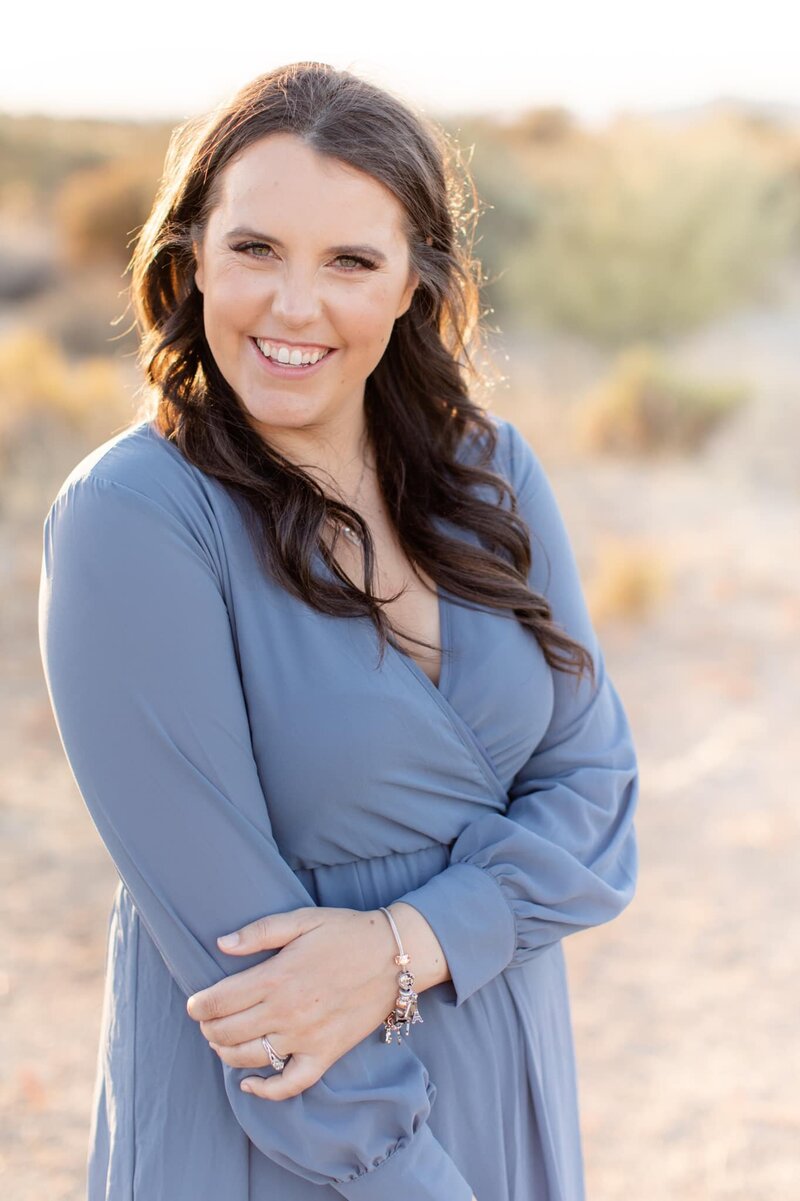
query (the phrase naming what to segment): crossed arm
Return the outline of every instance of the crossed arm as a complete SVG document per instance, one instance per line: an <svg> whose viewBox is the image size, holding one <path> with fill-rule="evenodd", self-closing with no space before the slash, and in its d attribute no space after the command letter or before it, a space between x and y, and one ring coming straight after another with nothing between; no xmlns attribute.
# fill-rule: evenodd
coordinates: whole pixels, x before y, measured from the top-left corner
<svg viewBox="0 0 800 1201"><path fill-rule="evenodd" d="M91 473L73 481L58 495L45 521L39 616L40 644L46 681L63 746L83 799L145 926L168 969L187 999L244 969L284 955L285 951L230 957L218 946L217 937L258 918L316 906L278 850L255 762L229 617L213 562L189 525L145 494ZM275 1104L241 1091L241 1080L252 1071L222 1063L226 1096L236 1119L256 1147L281 1166L316 1184L329 1184L351 1201L393 1201L405 1194L426 1201L470 1201L472 1190L427 1121L437 1088L410 1045L388 1051L375 1032L338 1058L313 1086ZM383 933L381 969L392 957Z"/></svg>

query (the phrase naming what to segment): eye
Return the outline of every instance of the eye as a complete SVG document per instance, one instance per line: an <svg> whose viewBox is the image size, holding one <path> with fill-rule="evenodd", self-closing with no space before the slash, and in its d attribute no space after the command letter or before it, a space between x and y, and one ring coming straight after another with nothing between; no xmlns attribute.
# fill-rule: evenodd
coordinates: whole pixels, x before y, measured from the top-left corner
<svg viewBox="0 0 800 1201"><path fill-rule="evenodd" d="M373 270L376 268L376 264L371 260L361 256L341 255L337 261L345 260L354 263L367 270ZM353 268L348 268L345 270L353 270Z"/></svg>
<svg viewBox="0 0 800 1201"><path fill-rule="evenodd" d="M362 269L370 271L377 269L377 264L372 260L363 256L349 255L339 255L335 261L350 263L356 265L342 268L347 274ZM236 251L248 254L250 257L266 259L273 253L271 245L266 243L249 242L233 247ZM268 251L269 255L254 252L262 250Z"/></svg>
<svg viewBox="0 0 800 1201"><path fill-rule="evenodd" d="M238 251L245 252L249 252L262 249L271 251L272 249L269 244L261 243L246 243L234 248ZM268 256L257 254L253 254L252 257L261 258Z"/></svg>

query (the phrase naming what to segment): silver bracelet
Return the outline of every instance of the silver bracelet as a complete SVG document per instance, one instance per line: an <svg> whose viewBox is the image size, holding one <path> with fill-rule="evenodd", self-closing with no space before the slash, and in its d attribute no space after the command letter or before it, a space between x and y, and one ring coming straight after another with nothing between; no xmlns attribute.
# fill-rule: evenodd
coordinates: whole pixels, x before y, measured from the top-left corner
<svg viewBox="0 0 800 1201"><path fill-rule="evenodd" d="M397 1045L401 1044L401 1027L405 1025L405 1033L408 1037L411 1025L417 1022L424 1022L418 1011L418 995L414 990L414 976L408 966L411 957L404 951L398 928L388 908L380 907L380 911L385 914L391 926L398 948L399 953L394 956L394 961L401 969L397 977L399 992L394 1008L384 1020L384 1043L390 1044L394 1033L397 1038Z"/></svg>

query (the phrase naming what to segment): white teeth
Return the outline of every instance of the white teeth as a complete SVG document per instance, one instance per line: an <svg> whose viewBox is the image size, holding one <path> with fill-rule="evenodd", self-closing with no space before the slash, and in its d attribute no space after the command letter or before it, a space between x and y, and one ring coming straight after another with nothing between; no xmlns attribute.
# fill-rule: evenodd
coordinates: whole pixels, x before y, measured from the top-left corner
<svg viewBox="0 0 800 1201"><path fill-rule="evenodd" d="M255 339L259 348L264 355L280 363L295 366L314 364L329 353L328 349L321 351L302 352L297 348L290 348L284 345L274 344L259 339Z"/></svg>

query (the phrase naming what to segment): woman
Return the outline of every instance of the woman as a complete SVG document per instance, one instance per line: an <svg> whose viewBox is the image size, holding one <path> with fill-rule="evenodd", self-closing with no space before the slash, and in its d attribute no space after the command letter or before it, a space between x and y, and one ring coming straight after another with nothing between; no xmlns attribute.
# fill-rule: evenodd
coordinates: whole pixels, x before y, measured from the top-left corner
<svg viewBox="0 0 800 1201"><path fill-rule="evenodd" d="M519 431L470 400L459 354L476 341L477 285L457 233L466 216L444 137L394 97L346 72L302 62L254 79L223 109L174 137L160 191L133 253L133 292L153 410L82 460L63 484L45 520L40 609L41 650L54 712L74 777L121 877L110 916L106 986L89 1158L89 1201L133 1196L151 1201L316 1201L323 1195L375 1201L579 1201L583 1188L575 1067L561 938L619 914L635 891L637 766L628 723L589 620L571 547L547 475ZM240 947L226 950L219 937L239 931Z"/></svg>

